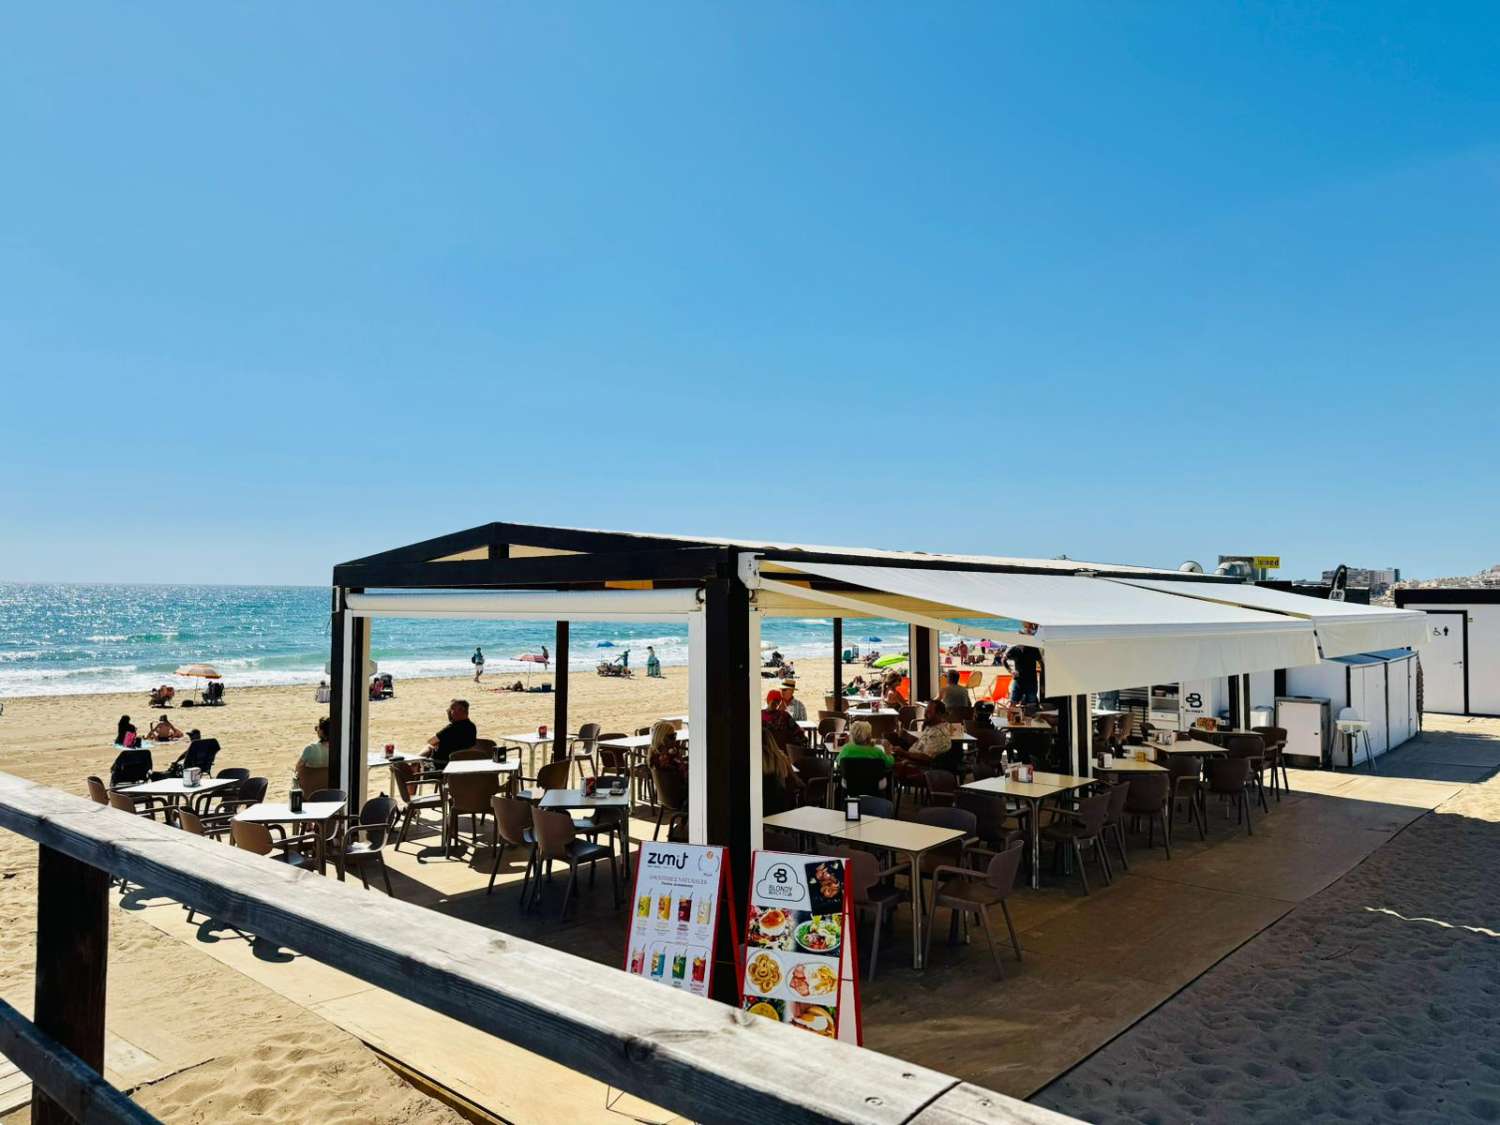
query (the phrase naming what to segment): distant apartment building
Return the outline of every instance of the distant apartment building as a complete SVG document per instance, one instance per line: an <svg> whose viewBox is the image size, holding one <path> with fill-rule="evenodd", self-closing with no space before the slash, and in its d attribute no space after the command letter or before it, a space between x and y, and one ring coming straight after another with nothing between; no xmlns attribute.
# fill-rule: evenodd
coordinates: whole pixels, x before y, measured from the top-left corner
<svg viewBox="0 0 1500 1125"><path fill-rule="evenodd" d="M1369 589L1372 595L1378 595L1402 580L1399 568L1365 568L1349 567L1347 584L1349 588L1364 587ZM1327 585L1333 581L1335 570L1329 569L1322 572L1322 582Z"/></svg>

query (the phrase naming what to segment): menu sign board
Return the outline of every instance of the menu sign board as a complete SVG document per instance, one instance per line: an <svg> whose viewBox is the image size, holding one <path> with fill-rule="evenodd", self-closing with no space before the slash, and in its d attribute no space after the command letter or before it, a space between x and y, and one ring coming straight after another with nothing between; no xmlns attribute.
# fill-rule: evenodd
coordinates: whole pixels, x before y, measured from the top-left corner
<svg viewBox="0 0 1500 1125"><path fill-rule="evenodd" d="M742 1007L750 1012L829 1037L860 1043L860 1027L853 911L843 858L760 851L754 855L742 985Z"/></svg>
<svg viewBox="0 0 1500 1125"><path fill-rule="evenodd" d="M626 959L627 972L702 996L708 996L712 978L714 947L725 882L724 849L720 847L647 841L641 845L636 872Z"/></svg>

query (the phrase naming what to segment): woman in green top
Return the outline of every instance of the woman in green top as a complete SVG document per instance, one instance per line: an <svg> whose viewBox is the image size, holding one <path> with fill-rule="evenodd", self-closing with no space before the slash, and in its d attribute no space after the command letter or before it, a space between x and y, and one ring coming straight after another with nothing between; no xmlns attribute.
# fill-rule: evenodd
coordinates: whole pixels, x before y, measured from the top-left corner
<svg viewBox="0 0 1500 1125"><path fill-rule="evenodd" d="M848 759L877 759L882 761L887 768L894 764L894 757L881 747L874 745L872 728L869 722L861 720L853 723L850 729L850 739L839 752L837 760L839 764Z"/></svg>

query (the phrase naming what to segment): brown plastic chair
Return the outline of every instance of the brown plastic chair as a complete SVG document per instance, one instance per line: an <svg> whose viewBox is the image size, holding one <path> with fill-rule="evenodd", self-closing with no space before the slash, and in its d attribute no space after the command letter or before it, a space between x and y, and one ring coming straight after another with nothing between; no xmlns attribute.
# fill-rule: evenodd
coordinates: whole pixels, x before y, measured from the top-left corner
<svg viewBox="0 0 1500 1125"><path fill-rule="evenodd" d="M477 745L465 749L452 752L449 756L448 761L477 760L490 760L493 755L494 744L492 743L490 749L485 749Z"/></svg>
<svg viewBox="0 0 1500 1125"><path fill-rule="evenodd" d="M1247 790L1251 767L1251 758L1241 756L1208 761L1206 769L1207 792L1228 800L1236 806L1237 823L1243 822L1247 828L1248 834L1253 835L1248 794Z"/></svg>
<svg viewBox="0 0 1500 1125"><path fill-rule="evenodd" d="M995 943L988 909L998 903L1002 910L1018 963L1022 958L1022 951L1006 900L1014 889L1023 854L1022 845L1018 842L1001 852L993 855L984 871L961 866L942 865L933 872L933 886L924 941L924 963L928 963L937 909L948 908L958 916L977 915L985 934L998 977L1003 978L1003 966Z"/></svg>
<svg viewBox="0 0 1500 1125"><path fill-rule="evenodd" d="M398 793L405 806L401 826L394 846L398 850L401 843L405 842L410 828L421 812L429 810L442 810L445 798L442 791L424 794L418 792L420 766L415 763L401 762L392 767L392 774L396 781Z"/></svg>
<svg viewBox="0 0 1500 1125"><path fill-rule="evenodd" d="M130 794L111 789L108 793L108 803L114 809L149 819L157 819L157 812L163 813L163 820L171 807L162 797L146 796L132 797Z"/></svg>
<svg viewBox="0 0 1500 1125"><path fill-rule="evenodd" d="M299 762L294 770L298 786L304 793L309 793L329 787L329 771L327 767L309 767Z"/></svg>
<svg viewBox="0 0 1500 1125"><path fill-rule="evenodd" d="M483 820L492 814L491 800L498 794L500 786L499 775L494 772L454 774L446 778L447 800L444 833L444 855L446 859L451 854L450 843L458 839L458 817L469 816L471 824L470 847L477 851L479 844L479 830Z"/></svg>
<svg viewBox="0 0 1500 1125"><path fill-rule="evenodd" d="M915 816L915 822L932 826L961 830L966 836L940 848L929 850L921 856L920 875L924 879L931 876L936 869L943 865L964 866L967 849L974 843L978 820L973 812L953 807L934 806L919 809Z"/></svg>
<svg viewBox="0 0 1500 1125"><path fill-rule="evenodd" d="M494 851L486 894L492 893L506 847L521 847L527 850L527 861L521 894L522 902L526 900L529 882L535 862L536 839L532 826L532 806L529 802L516 798L498 794L490 800L494 819L492 840Z"/></svg>
<svg viewBox="0 0 1500 1125"><path fill-rule="evenodd" d="M903 863L883 870L874 854L866 851L846 848L833 850L832 854L847 859L848 881L856 914L865 910L873 914L873 926L866 977L866 981L872 981L876 973L881 934L888 921L894 919L895 911L908 897L905 892L888 881L894 875L907 873L907 866ZM862 806L865 800L882 800L877 798L860 798Z"/></svg>
<svg viewBox="0 0 1500 1125"><path fill-rule="evenodd" d="M1147 823L1147 848L1154 847L1154 830L1157 823L1161 825L1167 859L1171 859L1171 823L1169 813L1169 801L1172 789L1172 777L1166 772L1132 773L1127 786L1128 793L1123 805L1123 812L1138 822L1143 816Z"/></svg>
<svg viewBox="0 0 1500 1125"><path fill-rule="evenodd" d="M85 779L89 797L96 803L103 805L110 805L108 790L103 781L98 776L90 776Z"/></svg>
<svg viewBox="0 0 1500 1125"><path fill-rule="evenodd" d="M1271 775L1273 792L1279 802L1282 790L1289 792L1289 779L1284 757L1288 734L1287 729L1274 726L1258 726L1251 729L1262 737L1265 744L1265 764ZM1278 769L1281 775L1278 780Z"/></svg>
<svg viewBox="0 0 1500 1125"><path fill-rule="evenodd" d="M1041 839L1054 844L1054 871L1060 871L1063 848L1071 846L1085 894L1091 893L1085 868L1084 849L1089 849L1098 860L1107 885L1113 882L1108 856L1102 844L1103 825L1108 814L1111 796L1108 791L1079 799L1075 810L1055 810L1053 822L1041 829Z"/></svg>
<svg viewBox="0 0 1500 1125"><path fill-rule="evenodd" d="M1124 813L1132 782L1121 778L1109 790L1110 800L1103 828L1103 836L1106 846L1109 839L1113 838L1120 856L1123 869L1129 871L1129 866L1124 829Z"/></svg>
<svg viewBox="0 0 1500 1125"><path fill-rule="evenodd" d="M548 879L543 877L543 863L548 878L554 861L566 862L569 867L569 879L563 898L560 918L565 919L576 886L579 863L591 864L591 886L596 878L593 862L607 858L610 866L613 901L617 909L620 904L618 870L614 853L611 849L589 841L578 839L573 821L567 813L535 808L532 812L533 830L536 840L537 881L534 888L532 907L539 907Z"/></svg>
<svg viewBox="0 0 1500 1125"><path fill-rule="evenodd" d="M662 770L652 765L650 770L656 797L657 816L653 834L653 840L659 839L660 828L665 821L668 827L668 839L672 840L674 830L679 826L686 826L688 792L687 781L683 774L675 769Z"/></svg>
<svg viewBox="0 0 1500 1125"><path fill-rule="evenodd" d="M1198 826L1201 840L1206 840L1206 811L1204 803L1205 785L1202 779L1203 760L1195 755L1167 754L1165 763L1169 776L1169 830L1175 830L1177 803L1186 798L1189 820Z"/></svg>
<svg viewBox="0 0 1500 1125"><path fill-rule="evenodd" d="M301 849L317 847L317 838L313 833L277 838L272 835L272 825L250 821L232 820L230 824L231 841L235 847L263 856L271 856L292 866L307 870L315 870L317 863L316 856Z"/></svg>
<svg viewBox="0 0 1500 1125"><path fill-rule="evenodd" d="M538 771L537 787L543 791L568 788L571 778L572 762L569 758L544 764Z"/></svg>
<svg viewBox="0 0 1500 1125"><path fill-rule="evenodd" d="M821 746L826 746L832 749L836 749L847 726L847 718L842 715L820 715L817 728L817 743Z"/></svg>
<svg viewBox="0 0 1500 1125"><path fill-rule="evenodd" d="M338 879L344 882L347 871L353 867L366 890L370 887L365 868L373 863L379 867L388 896L394 896L384 855L385 847L394 845L396 838L396 822L401 812L399 805L387 795L381 794L367 801L359 812L358 822L341 833L334 853Z"/></svg>
<svg viewBox="0 0 1500 1125"><path fill-rule="evenodd" d="M590 776L595 776L599 773L598 744L602 731L602 724L592 722L582 724L579 728L577 741L573 743L567 757L567 762L577 765L580 783Z"/></svg>
<svg viewBox="0 0 1500 1125"><path fill-rule="evenodd" d="M958 779L954 773L943 769L932 768L924 771L925 801L926 806L936 806L953 807L959 790Z"/></svg>
<svg viewBox="0 0 1500 1125"><path fill-rule="evenodd" d="M1245 758L1249 763L1249 779L1254 784L1259 802L1263 810L1269 812L1262 776L1265 768L1265 740L1257 734L1239 734L1229 736L1225 741L1227 756L1233 758Z"/></svg>
<svg viewBox="0 0 1500 1125"><path fill-rule="evenodd" d="M1005 850L1018 840L1023 842L1028 838L1023 828L1030 811L1027 806L1009 807L1005 798L997 794L964 788L959 790L954 806L975 816L975 835L985 846L998 852Z"/></svg>

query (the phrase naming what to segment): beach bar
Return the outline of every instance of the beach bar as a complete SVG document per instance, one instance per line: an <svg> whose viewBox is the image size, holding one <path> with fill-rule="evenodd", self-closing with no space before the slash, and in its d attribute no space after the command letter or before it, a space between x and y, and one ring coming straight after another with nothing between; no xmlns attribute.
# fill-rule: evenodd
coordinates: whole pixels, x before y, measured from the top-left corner
<svg viewBox="0 0 1500 1125"><path fill-rule="evenodd" d="M1044 655L1046 695L1067 700L1057 726L1072 768L1085 777L1091 772L1091 695L1128 685L1209 680L1227 684L1236 726L1250 725L1251 677L1354 652L1421 644L1426 632L1420 614L1327 602L1247 585L1231 578L1114 564L797 545L759 541L665 536L495 522L343 563L333 568L332 613L333 725L330 773L357 803L367 792L368 713L364 677L372 620L378 617L546 620L556 622L555 756L566 755L568 731L568 621L685 622L689 638L689 840L729 846L736 888L744 889L752 850L761 844L760 623L765 616L834 618L836 647L845 618L895 619L909 625L913 699L934 695L939 631L1038 648Z"/></svg>

